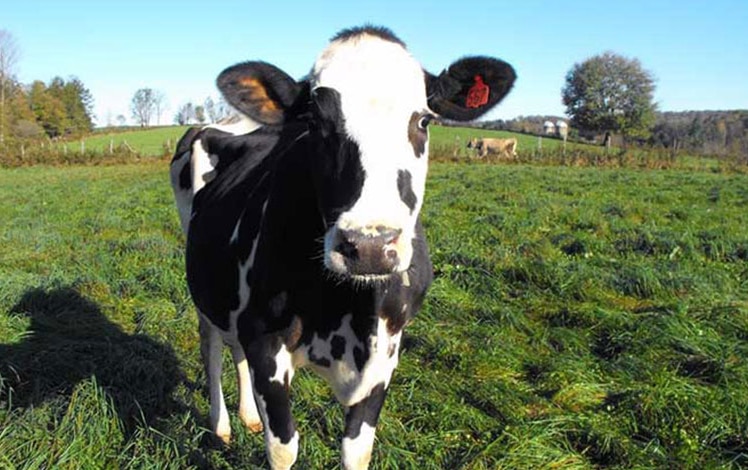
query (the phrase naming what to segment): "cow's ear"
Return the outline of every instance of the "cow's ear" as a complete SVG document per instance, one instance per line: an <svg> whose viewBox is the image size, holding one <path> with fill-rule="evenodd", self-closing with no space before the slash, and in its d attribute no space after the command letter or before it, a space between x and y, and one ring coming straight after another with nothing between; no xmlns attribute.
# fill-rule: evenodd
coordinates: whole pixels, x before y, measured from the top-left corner
<svg viewBox="0 0 748 470"><path fill-rule="evenodd" d="M455 62L437 76L426 73L428 104L431 109L442 117L458 121L468 121L476 119L484 114L504 98L511 89L516 78L516 74L512 66L505 62L497 59L486 57L466 57Z"/></svg>
<svg viewBox="0 0 748 470"><path fill-rule="evenodd" d="M262 124L280 124L285 120L287 111L291 109L301 90L302 86L287 74L273 65L263 62L246 62L235 65L224 70L217 78L217 86L228 103L242 113Z"/></svg>

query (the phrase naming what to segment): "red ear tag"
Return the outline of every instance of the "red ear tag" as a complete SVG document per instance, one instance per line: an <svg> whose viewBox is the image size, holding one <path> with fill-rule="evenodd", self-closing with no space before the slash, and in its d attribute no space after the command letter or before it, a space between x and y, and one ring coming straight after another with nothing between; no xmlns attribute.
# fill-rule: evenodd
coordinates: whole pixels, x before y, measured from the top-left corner
<svg viewBox="0 0 748 470"><path fill-rule="evenodd" d="M479 74L474 76L475 83L470 89L467 95L466 102L466 108L477 108L488 103L489 97L489 88L483 81L482 77Z"/></svg>

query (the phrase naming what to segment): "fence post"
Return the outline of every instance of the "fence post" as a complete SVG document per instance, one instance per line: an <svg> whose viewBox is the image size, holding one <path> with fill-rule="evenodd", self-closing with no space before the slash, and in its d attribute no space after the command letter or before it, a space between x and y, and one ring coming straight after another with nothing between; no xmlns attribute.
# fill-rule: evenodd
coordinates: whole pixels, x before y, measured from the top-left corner
<svg viewBox="0 0 748 470"><path fill-rule="evenodd" d="M85 152L85 141L83 140L81 140L81 154L82 156Z"/></svg>
<svg viewBox="0 0 748 470"><path fill-rule="evenodd" d="M536 161L537 161L543 158L542 151L542 136L538 134L538 139L537 148L535 152Z"/></svg>
<svg viewBox="0 0 748 470"><path fill-rule="evenodd" d="M121 145L125 147L128 151L134 154L137 153L135 149L134 149L129 145L125 139L124 138Z"/></svg>
<svg viewBox="0 0 748 470"><path fill-rule="evenodd" d="M564 157L566 156L567 140L567 136L565 133L563 136L563 153Z"/></svg>
<svg viewBox="0 0 748 470"><path fill-rule="evenodd" d="M111 156L113 153L113 138L110 138L109 148L109 152Z"/></svg>

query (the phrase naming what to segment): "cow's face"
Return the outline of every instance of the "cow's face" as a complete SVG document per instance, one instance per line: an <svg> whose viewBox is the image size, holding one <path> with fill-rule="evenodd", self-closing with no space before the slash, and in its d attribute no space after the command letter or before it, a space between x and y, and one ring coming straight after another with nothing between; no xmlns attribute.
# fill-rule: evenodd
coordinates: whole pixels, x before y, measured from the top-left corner
<svg viewBox="0 0 748 470"><path fill-rule="evenodd" d="M328 270L338 275L364 281L380 279L410 268L417 220L423 201L428 161L428 124L436 115L463 121L477 118L501 100L511 87L515 77L513 69L504 62L483 57L461 59L437 77L427 74L401 43L388 29L366 27L347 30L336 36L316 61L308 80L298 84L282 72L264 63L247 63L232 67L221 74L218 83L228 102L255 120L267 124L280 124L303 117L309 124L309 138L315 149L311 165L319 210L326 223L324 238L324 264Z"/></svg>
<svg viewBox="0 0 748 470"><path fill-rule="evenodd" d="M368 279L406 270L411 264L416 221L423 201L428 161L428 123L435 116L427 105L425 72L397 39L369 32L340 36L321 54L313 69L310 82L313 100L317 108L335 111L319 118L330 121L323 125L335 129L333 155L343 152L341 164L349 168L343 181L325 186L321 191L337 192L338 198L323 198L322 210L327 218L332 217L324 239L324 265L334 273Z"/></svg>

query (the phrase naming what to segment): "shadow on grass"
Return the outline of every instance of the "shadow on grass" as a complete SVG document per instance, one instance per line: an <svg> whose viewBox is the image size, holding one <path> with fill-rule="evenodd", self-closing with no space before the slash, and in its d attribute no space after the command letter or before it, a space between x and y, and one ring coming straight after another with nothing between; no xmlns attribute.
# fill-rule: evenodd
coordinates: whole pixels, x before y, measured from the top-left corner
<svg viewBox="0 0 748 470"><path fill-rule="evenodd" d="M172 348L141 334L127 334L117 325L109 321L96 304L84 298L72 288L61 288L52 290L30 289L11 310L12 315L28 316L31 322L26 337L16 344L0 344L0 376L5 382L0 390L0 398L8 398L8 385L12 391L11 403L14 408L27 408L71 393L76 384L93 376L110 397L127 432L132 432L137 424L143 421L149 424L157 419L185 409L184 405L173 400L172 392L185 378Z"/></svg>

